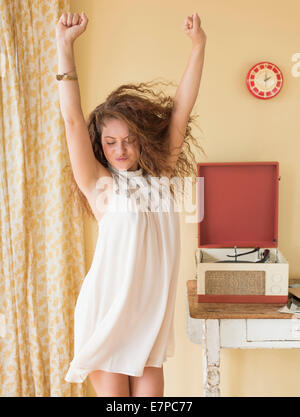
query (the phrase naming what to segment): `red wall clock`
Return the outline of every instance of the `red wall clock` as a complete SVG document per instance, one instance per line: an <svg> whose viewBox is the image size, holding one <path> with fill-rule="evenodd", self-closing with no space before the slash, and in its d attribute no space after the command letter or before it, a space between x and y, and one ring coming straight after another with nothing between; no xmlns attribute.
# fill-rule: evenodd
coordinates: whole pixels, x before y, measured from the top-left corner
<svg viewBox="0 0 300 417"><path fill-rule="evenodd" d="M259 62L252 67L249 71L247 75L246 80L247 86L249 90L256 98L265 99L269 99L275 97L281 90L283 83L283 75L280 69L276 65L269 62Z"/></svg>

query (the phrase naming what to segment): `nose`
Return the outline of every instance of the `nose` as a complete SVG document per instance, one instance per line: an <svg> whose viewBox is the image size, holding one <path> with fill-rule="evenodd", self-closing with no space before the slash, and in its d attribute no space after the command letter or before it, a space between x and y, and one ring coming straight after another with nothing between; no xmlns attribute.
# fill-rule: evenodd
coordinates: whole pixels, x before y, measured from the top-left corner
<svg viewBox="0 0 300 417"><path fill-rule="evenodd" d="M120 156L122 156L126 149L126 143L119 142L118 149L117 147L119 154L120 152Z"/></svg>

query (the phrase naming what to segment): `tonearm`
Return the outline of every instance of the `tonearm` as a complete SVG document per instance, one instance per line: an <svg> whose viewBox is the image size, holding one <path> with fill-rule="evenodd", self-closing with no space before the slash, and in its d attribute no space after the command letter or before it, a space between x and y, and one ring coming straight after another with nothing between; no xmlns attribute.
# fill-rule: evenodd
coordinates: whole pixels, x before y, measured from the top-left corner
<svg viewBox="0 0 300 417"><path fill-rule="evenodd" d="M253 262L254 261L249 261L237 260L238 257L241 256L256 252L258 252L260 248L258 247L250 251L238 254L237 254L236 250L236 246L234 247L235 251L235 255L227 255L227 257L233 257L236 259L234 260L228 260L214 261L217 263L265 263L270 257L270 251L269 249L265 249L263 253L263 258L257 261Z"/></svg>

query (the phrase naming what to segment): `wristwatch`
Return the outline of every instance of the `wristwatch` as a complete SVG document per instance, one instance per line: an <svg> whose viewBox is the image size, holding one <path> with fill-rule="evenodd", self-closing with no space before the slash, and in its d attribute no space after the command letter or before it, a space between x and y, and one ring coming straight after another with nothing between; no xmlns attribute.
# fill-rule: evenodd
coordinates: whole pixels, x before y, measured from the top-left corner
<svg viewBox="0 0 300 417"><path fill-rule="evenodd" d="M65 73L61 74L56 74L56 78L58 81L63 80L78 80L77 75L73 76L67 74L69 73Z"/></svg>

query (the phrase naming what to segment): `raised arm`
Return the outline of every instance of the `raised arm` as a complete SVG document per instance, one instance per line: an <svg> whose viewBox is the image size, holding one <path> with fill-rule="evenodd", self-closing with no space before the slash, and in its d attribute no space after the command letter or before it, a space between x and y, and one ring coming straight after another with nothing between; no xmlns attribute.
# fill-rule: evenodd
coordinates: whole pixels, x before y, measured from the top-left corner
<svg viewBox="0 0 300 417"><path fill-rule="evenodd" d="M67 142L71 164L74 177L79 187L83 193L87 195L94 186L101 175L106 175L106 169L96 159L93 151L86 122L81 107L80 93L78 80L65 80L58 81L61 113L64 120ZM56 34L58 58L58 74L69 73L70 76L77 76L76 71L73 46L75 39L85 31L88 21L87 17L83 12L80 17L78 13L64 13L59 20L56 27Z"/></svg>
<svg viewBox="0 0 300 417"><path fill-rule="evenodd" d="M206 39L206 35L201 26L201 20L197 13L192 16L188 16L184 22L183 29L192 41L192 49L184 72L174 98L174 106L169 127L170 147L170 164L174 167L181 151L188 120L198 95L202 73L205 51Z"/></svg>
<svg viewBox="0 0 300 417"><path fill-rule="evenodd" d="M197 13L192 16L188 16L184 23L183 28L184 32L192 39L192 48L187 65L175 95L174 101L175 109L179 109L189 115L193 108L198 95L202 73L204 59L206 40L206 35L201 26L201 20Z"/></svg>
<svg viewBox="0 0 300 417"><path fill-rule="evenodd" d="M70 75L77 75L74 57L74 44L75 38L70 37L67 31L80 25L73 26L69 30L66 22L68 18L65 12L61 17L57 25L57 34L56 38L57 42L58 64L58 74L68 73ZM65 122L70 123L76 122L83 117L78 80L62 80L58 82L61 113ZM83 28L83 20L81 24L81 31L82 33L87 24L87 19Z"/></svg>

